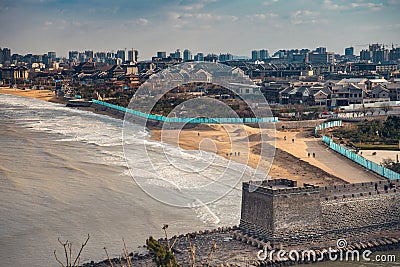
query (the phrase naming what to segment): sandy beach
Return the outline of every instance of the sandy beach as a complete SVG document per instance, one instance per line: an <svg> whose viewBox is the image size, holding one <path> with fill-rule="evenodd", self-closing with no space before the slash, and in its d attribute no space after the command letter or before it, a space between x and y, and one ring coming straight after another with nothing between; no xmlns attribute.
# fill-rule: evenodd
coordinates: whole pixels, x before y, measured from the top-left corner
<svg viewBox="0 0 400 267"><path fill-rule="evenodd" d="M223 157L264 171L273 178L290 178L298 181L299 186L305 183L321 185L336 184L375 180L374 178L364 179L360 177L355 178L349 177L337 171L337 168L331 167L320 161L317 156L315 159L310 152L309 146L310 142L314 143L318 141L307 132L301 131L277 131L267 130L266 134L270 136L275 136L275 140L266 142L270 145L276 147L275 155L272 162L266 160L259 155L260 139L260 129L250 127L246 125L200 125L190 129L177 130L171 129L151 129L153 140L159 141L178 146L184 149L193 150L203 150L209 152L213 152ZM25 90L10 88L0 88L0 93L36 98L40 100L61 103L66 103L65 99L57 98L52 91L46 90ZM87 110L99 113L92 108L84 108ZM111 115L105 112L100 113L104 115ZM307 156L309 152L311 156Z"/></svg>
<svg viewBox="0 0 400 267"><path fill-rule="evenodd" d="M377 181L383 179L372 173L367 173L360 167L354 163L337 155L322 145L321 140L312 136L310 131L303 130L291 131L276 131L273 133L269 130L263 130L268 136L275 136L275 140L265 142L268 144L277 148L273 160L272 165L259 156L260 136L260 129L250 127L246 125L201 125L191 129L176 130L164 129L152 129L153 135L151 139L179 146L184 149L194 150L199 149L215 153L228 159L257 168L257 166L266 172L273 178L288 178L296 180L300 186L305 183L309 183L322 186L330 184L338 184ZM216 145L204 145L204 139ZM235 151L240 151L240 156L235 156ZM236 144L234 149L231 144Z"/></svg>
<svg viewBox="0 0 400 267"><path fill-rule="evenodd" d="M5 87L0 87L0 94L8 94L27 97L35 98L40 100L58 103L66 103L66 99L56 97L54 92L49 90L40 90L24 89L26 90L21 89Z"/></svg>
<svg viewBox="0 0 400 267"><path fill-rule="evenodd" d="M184 149L195 150L200 149L210 152L214 152L221 156L255 168L259 168L267 173L273 178L288 178L296 180L300 186L305 183L321 185L336 184L346 183L346 181L336 177L332 170L315 159L304 157L307 152L307 146L304 139L298 140L295 136L300 132L286 132L276 131L273 133L268 129L270 136L276 135L276 142L272 141L267 141L266 143L277 148L273 160L272 165L259 155L260 137L260 130L244 125L200 125L192 129L175 130L165 129L152 129L152 139L179 146ZM292 144L291 138L296 138L295 144ZM216 145L207 145L210 141ZM240 151L240 156L234 154ZM286 141L283 139L286 135Z"/></svg>

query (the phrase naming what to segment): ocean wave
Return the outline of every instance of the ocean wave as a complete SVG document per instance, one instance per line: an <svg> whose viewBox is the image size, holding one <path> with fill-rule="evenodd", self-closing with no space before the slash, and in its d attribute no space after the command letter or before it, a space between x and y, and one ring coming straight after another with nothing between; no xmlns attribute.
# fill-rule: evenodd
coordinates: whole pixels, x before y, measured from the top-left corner
<svg viewBox="0 0 400 267"><path fill-rule="evenodd" d="M138 177L138 173L147 178L140 180L148 185L166 186L175 185L181 188L190 188L196 191L206 190L217 191L233 186L243 177L249 177L255 172L252 168L226 159L213 153L195 150L187 150L161 142L149 140L150 135L148 130L140 126L103 115L75 109L67 108L62 105L14 96L6 97L0 96L0 105L6 106L7 120L16 121L30 130L47 133L54 133L56 142L75 142L94 145L98 151L95 158L90 159L87 164L105 164L126 167L127 162L130 168L129 174ZM73 166L66 166L71 171L84 171ZM151 164L151 174L145 174ZM216 182L218 186L214 189L211 185ZM48 156L58 157L58 154ZM158 178L162 176L163 182Z"/></svg>

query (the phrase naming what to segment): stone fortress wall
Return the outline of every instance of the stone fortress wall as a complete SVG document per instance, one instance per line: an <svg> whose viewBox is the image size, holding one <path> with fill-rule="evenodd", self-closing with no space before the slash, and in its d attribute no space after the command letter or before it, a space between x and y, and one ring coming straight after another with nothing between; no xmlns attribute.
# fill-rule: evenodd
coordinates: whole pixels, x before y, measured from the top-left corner
<svg viewBox="0 0 400 267"><path fill-rule="evenodd" d="M277 179L265 182L253 192L249 191L252 183L243 183L242 206L240 229L244 233L275 244L297 245L305 242L309 244L323 240L335 241L340 238L345 238L349 240L359 241L368 236L377 232L398 230L400 219L400 210L398 206L400 198L400 181L384 181L321 187L306 184L303 188L297 187L296 182L286 179Z"/></svg>

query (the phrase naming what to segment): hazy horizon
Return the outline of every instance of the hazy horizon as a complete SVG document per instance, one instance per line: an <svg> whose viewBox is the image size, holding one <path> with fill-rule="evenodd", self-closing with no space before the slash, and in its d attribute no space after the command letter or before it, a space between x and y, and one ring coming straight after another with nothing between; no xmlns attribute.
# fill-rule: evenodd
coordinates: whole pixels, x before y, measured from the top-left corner
<svg viewBox="0 0 400 267"><path fill-rule="evenodd" d="M115 51L119 49L139 49L139 60L148 60L159 51L173 52L177 49L189 49L194 54L198 52L209 53L229 53L242 56L250 56L252 49L268 49L270 54L280 49L305 48L314 49L319 46L327 47L328 51L342 54L345 47L353 46L357 52L371 43L400 44L399 36L400 24L397 19L400 8L400 1L396 0L379 1L373 0L333 1L263 0L249 1L231 0L190 0L186 1L176 0L170 1L152 0L145 2L133 0L99 1L90 0L86 1L32 0L3 0L0 4L0 29L3 34L0 47L10 47L13 53L26 54L26 53L43 54L49 51L56 51L58 56L67 56L69 50Z"/></svg>

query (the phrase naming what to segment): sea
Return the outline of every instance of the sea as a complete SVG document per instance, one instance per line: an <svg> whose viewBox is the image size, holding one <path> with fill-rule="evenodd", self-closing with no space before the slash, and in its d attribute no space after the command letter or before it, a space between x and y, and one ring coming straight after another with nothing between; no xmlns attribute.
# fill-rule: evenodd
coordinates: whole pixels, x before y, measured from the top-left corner
<svg viewBox="0 0 400 267"><path fill-rule="evenodd" d="M129 250L143 253L146 239L150 236L159 238L164 236L163 225L168 224L168 235L183 234L195 231L239 224L241 199L241 180L249 180L254 171L248 167L205 152L187 151L163 143L150 140L150 133L147 129L130 123L127 132L127 123L122 120L82 110L68 108L63 105L17 96L0 94L0 266L57 266L54 252L62 259L64 251L58 240L72 242L72 250L76 253L89 233L90 239L81 256L81 263L106 259L105 247L112 258L123 255L123 238ZM210 184L213 175L221 178L219 183ZM239 180L229 181L228 177L233 177L238 173L242 173ZM363 266L392 266L379 264ZM327 266L325 262L318 266ZM331 266L342 266L336 263ZM400 253L395 251L400 259Z"/></svg>
<svg viewBox="0 0 400 267"><path fill-rule="evenodd" d="M54 249L61 259L64 252L58 240L72 242L74 252L79 249L89 233L90 239L82 254L81 262L105 260L104 246L112 257L118 257L123 254L123 237L129 250L141 252L147 237L152 236L159 238L164 236L163 225L168 223L168 234L172 235L239 224L240 215L241 187L240 182L222 194L211 186L193 186L200 179L205 179L202 171L206 166L209 176L223 172L229 177L242 170L248 170L246 166L230 162L221 157L216 158L214 154L202 152L200 157L193 151L184 151L177 147L150 140L150 132L141 127L130 124L128 146L123 147L123 120L82 110L68 108L63 105L17 96L0 94L0 266L56 266ZM179 194L184 191L187 195L191 185L193 189L196 205L185 205L187 196L180 203ZM148 151L135 150L135 146L142 147L144 141ZM166 154L169 162L174 161L180 164L164 164ZM157 177L164 174L168 177L167 183ZM186 169L191 166L195 169L192 173ZM153 165L149 165L149 156ZM210 164L208 158L214 158ZM200 196L205 196L203 203ZM148 173L154 173L152 178Z"/></svg>

